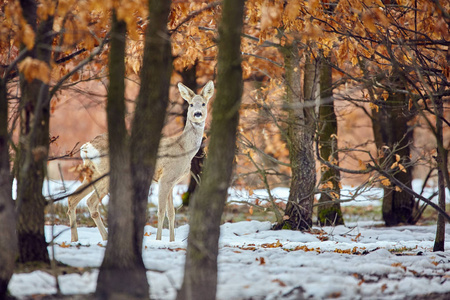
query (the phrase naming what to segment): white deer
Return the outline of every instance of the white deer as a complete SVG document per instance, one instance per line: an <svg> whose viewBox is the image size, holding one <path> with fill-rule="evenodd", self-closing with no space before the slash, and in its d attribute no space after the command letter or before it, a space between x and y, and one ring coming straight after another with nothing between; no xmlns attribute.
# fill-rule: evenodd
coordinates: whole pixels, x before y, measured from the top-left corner
<svg viewBox="0 0 450 300"><path fill-rule="evenodd" d="M214 83L210 80L198 95L179 82L178 87L182 98L189 102L186 125L182 133L177 136L162 138L158 149L158 156L153 180L159 183L158 219L157 240L161 240L163 224L166 211L169 222L170 242L174 241L175 212L172 195L174 186L185 176L189 174L191 162L201 145L207 114L207 105L214 92ZM91 170L90 176L85 176L82 184L68 200L68 212L71 230L71 242L78 241L76 218L76 207L81 200L90 193L94 191L87 201L87 205L91 215L103 239L107 240L107 233L98 210L101 200L108 194L109 180L107 176L90 185L90 183L109 172L108 143L108 137L106 133L95 137L92 141L85 144L80 148L80 154L83 160L83 168Z"/></svg>

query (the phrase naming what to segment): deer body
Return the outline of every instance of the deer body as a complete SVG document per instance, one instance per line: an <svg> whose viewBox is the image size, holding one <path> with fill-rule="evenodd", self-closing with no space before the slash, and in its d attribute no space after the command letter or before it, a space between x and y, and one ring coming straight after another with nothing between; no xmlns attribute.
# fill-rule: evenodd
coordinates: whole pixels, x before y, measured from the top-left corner
<svg viewBox="0 0 450 300"><path fill-rule="evenodd" d="M105 177L101 179L94 184L90 185L90 182L99 178L103 175L109 173L108 144L108 137L106 133L95 137L92 141L85 144L80 148L80 155L83 160L83 168L91 170L92 172L91 176L85 176L81 186L77 189L73 195L68 197L68 212L71 230L71 241L74 242L78 241L77 225L76 220L76 207L81 200L92 192L95 192L87 199L87 205L90 212L91 216L100 232L103 240L107 240L107 233L99 212L98 209L100 202L108 193L109 187L109 177Z"/></svg>
<svg viewBox="0 0 450 300"><path fill-rule="evenodd" d="M158 155L153 180L159 183L157 240L161 240L163 224L166 212L169 221L170 241L174 241L175 212L172 193L174 186L185 176L189 174L191 161L201 146L207 113L207 104L214 92L214 82L208 81L199 96L179 82L178 87L181 95L189 104L186 124L182 133L178 136L162 138L158 150ZM105 177L80 193L69 197L69 207L68 211L71 230L71 241L75 243L78 239L76 220L76 206L84 197L94 190L95 192L87 199L87 204L92 217L104 241L107 239L107 233L98 211L98 207L102 198L107 195L109 187L109 178ZM83 159L84 166L89 168L93 171L92 178L85 178L82 184L75 193L89 185L89 179L94 180L109 172L108 143L107 134L102 134L80 147L80 154Z"/></svg>

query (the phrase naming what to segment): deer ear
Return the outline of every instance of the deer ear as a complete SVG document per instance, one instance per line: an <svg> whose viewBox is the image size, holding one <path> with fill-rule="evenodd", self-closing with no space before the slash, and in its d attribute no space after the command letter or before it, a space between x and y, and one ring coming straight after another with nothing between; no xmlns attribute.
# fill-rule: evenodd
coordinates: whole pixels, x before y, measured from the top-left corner
<svg viewBox="0 0 450 300"><path fill-rule="evenodd" d="M212 80L205 85L201 92L201 96L207 101L213 96L214 92L214 84Z"/></svg>
<svg viewBox="0 0 450 300"><path fill-rule="evenodd" d="M188 102L190 102L195 95L195 93L190 89L183 84L182 83L178 83L178 86L181 97L187 101Z"/></svg>

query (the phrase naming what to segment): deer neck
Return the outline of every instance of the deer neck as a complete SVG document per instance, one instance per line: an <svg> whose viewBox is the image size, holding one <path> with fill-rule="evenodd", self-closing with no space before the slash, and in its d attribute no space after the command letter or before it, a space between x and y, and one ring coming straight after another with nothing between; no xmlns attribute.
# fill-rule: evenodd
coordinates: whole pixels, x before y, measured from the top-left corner
<svg viewBox="0 0 450 300"><path fill-rule="evenodd" d="M187 119L185 127L183 132L182 135L185 141L189 148L191 148L196 151L193 153L195 154L200 146L202 141L205 124L205 121L198 123L192 121L188 119Z"/></svg>

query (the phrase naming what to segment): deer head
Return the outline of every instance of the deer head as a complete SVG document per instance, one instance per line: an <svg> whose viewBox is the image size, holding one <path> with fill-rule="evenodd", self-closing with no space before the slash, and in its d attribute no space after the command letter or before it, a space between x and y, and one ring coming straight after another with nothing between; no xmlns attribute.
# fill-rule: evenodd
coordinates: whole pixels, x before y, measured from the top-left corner
<svg viewBox="0 0 450 300"><path fill-rule="evenodd" d="M205 121L207 116L207 104L209 100L212 96L214 92L214 85L213 81L209 81L202 90L199 95L196 94L190 89L181 83L178 83L178 87L182 98L186 100L189 104L187 115L187 117L191 122L199 124Z"/></svg>

